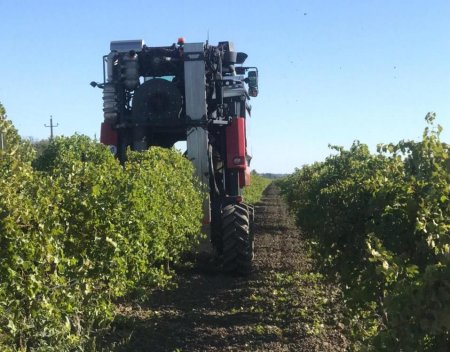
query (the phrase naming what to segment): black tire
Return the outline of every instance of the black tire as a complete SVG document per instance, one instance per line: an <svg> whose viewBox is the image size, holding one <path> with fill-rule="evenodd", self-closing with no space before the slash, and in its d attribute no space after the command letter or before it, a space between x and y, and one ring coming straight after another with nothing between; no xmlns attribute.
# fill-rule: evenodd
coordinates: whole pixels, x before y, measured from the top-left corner
<svg viewBox="0 0 450 352"><path fill-rule="evenodd" d="M240 203L235 205L243 210L246 214L249 220L250 243L251 249L250 248L251 257L251 261L253 261L254 257L254 217L255 219L254 212L254 208L253 206L246 203Z"/></svg>
<svg viewBox="0 0 450 352"><path fill-rule="evenodd" d="M223 247L222 228L221 223L222 225L222 210L220 205L217 207L212 206L211 213L212 218L211 225L211 242L216 256L221 257L223 253Z"/></svg>
<svg viewBox="0 0 450 352"><path fill-rule="evenodd" d="M251 264L253 257L253 241L250 229L249 213L248 208L242 205L232 204L223 207L222 220L223 258L223 271L227 273L246 274L251 273Z"/></svg>

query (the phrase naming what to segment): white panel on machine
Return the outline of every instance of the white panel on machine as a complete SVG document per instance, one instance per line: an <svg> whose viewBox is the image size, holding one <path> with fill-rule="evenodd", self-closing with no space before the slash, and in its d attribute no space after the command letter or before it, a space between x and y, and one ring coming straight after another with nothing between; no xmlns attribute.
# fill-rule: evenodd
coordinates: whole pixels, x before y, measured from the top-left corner
<svg viewBox="0 0 450 352"><path fill-rule="evenodd" d="M185 63L184 61L185 83L186 115L194 122L200 122L206 118L207 109L206 102L205 70L204 55L204 43L186 43L184 46L184 53ZM206 129L200 126L190 128L187 133L187 153L188 157L193 163L199 178L205 185L209 185L208 133ZM209 200L206 200L204 206L205 219L208 223L211 220Z"/></svg>
<svg viewBox="0 0 450 352"><path fill-rule="evenodd" d="M144 41L142 40L120 40L118 41L112 41L110 44L110 50L113 51L122 52L137 51L141 51L144 45Z"/></svg>

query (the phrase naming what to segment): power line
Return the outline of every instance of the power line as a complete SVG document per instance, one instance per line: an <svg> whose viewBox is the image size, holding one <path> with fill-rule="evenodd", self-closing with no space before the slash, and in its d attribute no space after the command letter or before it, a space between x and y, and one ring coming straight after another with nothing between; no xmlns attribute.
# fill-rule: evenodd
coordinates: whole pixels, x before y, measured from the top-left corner
<svg viewBox="0 0 450 352"><path fill-rule="evenodd" d="M55 128L59 126L59 123L58 123L55 125L53 125L53 122L52 115L50 115L50 125L48 125L44 124L45 127L50 128L50 140L53 140L53 136L54 136L53 132L53 128Z"/></svg>

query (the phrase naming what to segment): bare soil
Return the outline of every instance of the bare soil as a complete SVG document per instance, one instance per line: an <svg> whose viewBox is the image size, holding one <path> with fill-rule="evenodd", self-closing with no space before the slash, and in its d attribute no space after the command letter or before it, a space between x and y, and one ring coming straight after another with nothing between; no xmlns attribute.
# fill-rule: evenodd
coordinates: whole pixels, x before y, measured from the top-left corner
<svg viewBox="0 0 450 352"><path fill-rule="evenodd" d="M255 232L255 256L253 273L246 277L235 277L222 274L211 259L207 257L196 258L189 263L177 268L176 289L153 292L145 303L128 302L118 305L119 312L111 330L100 343L102 351L332 351L346 351L348 345L343 333L339 290L331 285L325 284L323 278L311 270L310 258L299 232L276 186L270 185L265 191L263 199L256 207Z"/></svg>

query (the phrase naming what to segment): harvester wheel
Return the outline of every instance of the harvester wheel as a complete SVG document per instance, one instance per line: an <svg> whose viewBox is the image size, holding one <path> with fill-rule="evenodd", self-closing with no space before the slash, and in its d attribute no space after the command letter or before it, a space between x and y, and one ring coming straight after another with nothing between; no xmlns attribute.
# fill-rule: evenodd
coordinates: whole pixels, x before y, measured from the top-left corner
<svg viewBox="0 0 450 352"><path fill-rule="evenodd" d="M247 216L249 220L250 244L251 246L251 252L250 250L251 256L251 260L255 259L254 258L254 207L251 205L244 203L235 204L237 208L238 207L242 209L242 210Z"/></svg>
<svg viewBox="0 0 450 352"><path fill-rule="evenodd" d="M222 227L223 249L223 271L228 273L247 274L251 272L251 264L253 257L253 240L250 231L250 215L248 209L244 206L235 204L231 204L224 207L222 215Z"/></svg>

